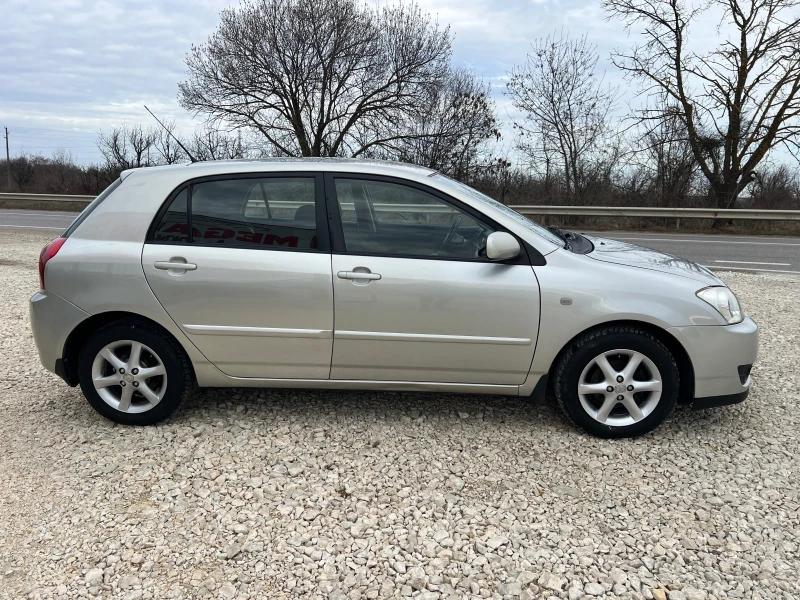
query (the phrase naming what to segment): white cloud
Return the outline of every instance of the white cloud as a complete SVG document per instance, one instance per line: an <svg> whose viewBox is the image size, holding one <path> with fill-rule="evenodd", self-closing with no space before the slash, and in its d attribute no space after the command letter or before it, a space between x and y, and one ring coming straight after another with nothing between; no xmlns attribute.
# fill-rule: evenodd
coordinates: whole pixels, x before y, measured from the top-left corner
<svg viewBox="0 0 800 600"><path fill-rule="evenodd" d="M190 118L176 105L177 84L184 75L183 58L193 43L200 43L213 31L225 2L168 2L146 3L130 0L108 1L75 0L5 0L3 9L5 34L0 40L0 121L9 127L12 152L26 151L50 154L54 146L69 149L81 160L98 159L98 153L92 147L97 131L122 122L148 122L149 117L141 106L146 103L165 118L178 120L188 131L192 129Z"/></svg>
<svg viewBox="0 0 800 600"><path fill-rule="evenodd" d="M122 122L151 122L141 105L147 104L162 118L173 119L187 132L194 128L193 120L181 110L176 101L177 85L185 76L184 57L193 44L202 43L217 25L220 11L232 3L228 0L169 0L147 3L135 0L3 0L4 34L0 41L0 125L9 125L12 152L41 150L46 155L56 146L72 148L76 157L86 161L99 158L91 147L98 131ZM422 7L454 32L454 63L471 69L492 84L500 118L508 121L515 116L513 107L503 93L507 71L523 60L532 40L563 28L575 36L586 34L598 47L601 57L600 69L608 71L607 81L620 85L622 75L611 66L608 58L612 48L631 44L619 23L608 22L597 0L420 0ZM625 87L626 98L633 98L634 92ZM706 44L711 36L703 36L698 42ZM509 126L504 132L511 137Z"/></svg>

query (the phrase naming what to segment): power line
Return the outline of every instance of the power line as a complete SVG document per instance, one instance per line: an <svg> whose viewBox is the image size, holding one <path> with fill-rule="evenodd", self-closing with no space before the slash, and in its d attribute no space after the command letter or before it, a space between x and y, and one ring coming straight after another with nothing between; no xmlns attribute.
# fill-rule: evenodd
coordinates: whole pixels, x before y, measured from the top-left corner
<svg viewBox="0 0 800 600"><path fill-rule="evenodd" d="M18 134L15 130L15 136L17 139L28 140L34 142L39 142L43 143L52 142L57 143L61 142L83 144L92 143L96 140L92 138L63 137L52 137L48 136L38 137L29 137L24 134Z"/></svg>
<svg viewBox="0 0 800 600"><path fill-rule="evenodd" d="M46 146L34 145L29 147L40 149L57 149L80 148L98 148L94 143L90 145L66 145ZM24 143L19 144L20 148L25 147Z"/></svg>
<svg viewBox="0 0 800 600"><path fill-rule="evenodd" d="M14 132L26 138L47 139L65 139L82 140L86 139L95 138L96 136L87 134L78 136L73 136L61 134L33 133L25 132Z"/></svg>
<svg viewBox="0 0 800 600"><path fill-rule="evenodd" d="M78 131L72 132L65 131L31 130L21 128L16 130L27 135L49 135L72 136L84 136L95 135L97 132L82 132Z"/></svg>
<svg viewBox="0 0 800 600"><path fill-rule="evenodd" d="M73 130L50 129L46 128L28 127L21 126L16 129L23 130L45 131L52 132L57 132L74 134L89 135L96 135L96 132L84 132Z"/></svg>

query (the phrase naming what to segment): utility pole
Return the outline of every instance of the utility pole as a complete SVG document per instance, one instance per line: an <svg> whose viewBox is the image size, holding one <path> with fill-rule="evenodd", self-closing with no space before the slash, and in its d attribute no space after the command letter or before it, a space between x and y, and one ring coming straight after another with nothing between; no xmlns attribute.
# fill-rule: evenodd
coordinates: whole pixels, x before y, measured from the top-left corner
<svg viewBox="0 0 800 600"><path fill-rule="evenodd" d="M4 126L5 132L6 158L7 174L7 186L9 193L11 190L11 174L10 165L9 142L9 137L8 128Z"/></svg>

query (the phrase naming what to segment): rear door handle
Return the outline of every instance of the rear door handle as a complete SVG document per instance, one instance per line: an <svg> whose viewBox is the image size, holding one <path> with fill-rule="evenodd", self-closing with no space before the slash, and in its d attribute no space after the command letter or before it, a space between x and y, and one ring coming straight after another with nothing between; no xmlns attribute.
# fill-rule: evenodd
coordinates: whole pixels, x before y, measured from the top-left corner
<svg viewBox="0 0 800 600"><path fill-rule="evenodd" d="M183 262L163 261L158 261L154 263L155 269L166 270L177 270L192 271L197 269L197 265L192 263Z"/></svg>
<svg viewBox="0 0 800 600"><path fill-rule="evenodd" d="M346 271L339 271L337 275L340 279L357 280L379 280L383 277L380 274L368 272Z"/></svg>

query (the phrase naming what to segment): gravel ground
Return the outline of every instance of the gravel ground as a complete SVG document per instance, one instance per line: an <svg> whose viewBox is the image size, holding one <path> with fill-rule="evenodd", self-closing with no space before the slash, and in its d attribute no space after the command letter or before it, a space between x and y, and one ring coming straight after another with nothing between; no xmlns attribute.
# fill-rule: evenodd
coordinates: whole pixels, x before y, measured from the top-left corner
<svg viewBox="0 0 800 600"><path fill-rule="evenodd" d="M28 322L27 299L37 287L36 255L46 239L39 233L0 233L0 301L4 311L0 326L0 481L0 598L421 598L635 598L679 600L800 597L800 493L798 391L800 387L800 278L749 274L724 275L762 328L760 360L754 370L754 390L745 404L697 414L681 408L654 434L634 440L606 441L585 436L567 426L550 401L536 406L527 399L376 393L217 390L201 392L166 423L145 429L117 426L96 415L76 389L70 389L39 365Z"/></svg>

